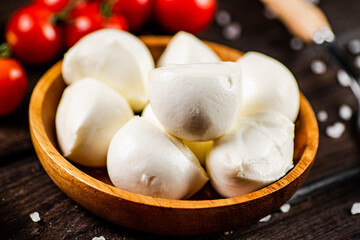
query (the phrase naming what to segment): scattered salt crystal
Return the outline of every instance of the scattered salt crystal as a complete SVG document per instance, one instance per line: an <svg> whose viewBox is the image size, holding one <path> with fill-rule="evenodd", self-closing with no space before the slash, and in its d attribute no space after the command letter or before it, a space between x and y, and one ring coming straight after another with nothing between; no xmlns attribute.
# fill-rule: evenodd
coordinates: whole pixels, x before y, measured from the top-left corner
<svg viewBox="0 0 360 240"><path fill-rule="evenodd" d="M290 204L287 203L283 204L280 208L281 212L285 213L289 212L290 208L291 208Z"/></svg>
<svg viewBox="0 0 360 240"><path fill-rule="evenodd" d="M347 47L350 53L355 54L353 55L358 54L360 53L360 39L354 39L350 41L349 41L347 45Z"/></svg>
<svg viewBox="0 0 360 240"><path fill-rule="evenodd" d="M356 202L358 203L355 203L352 205L351 212L352 215L360 214L360 202Z"/></svg>
<svg viewBox="0 0 360 240"><path fill-rule="evenodd" d="M230 13L224 10L220 10L216 16L216 21L218 25L222 27L225 26L229 25L231 22L231 17Z"/></svg>
<svg viewBox="0 0 360 240"><path fill-rule="evenodd" d="M38 212L34 212L30 214L30 219L31 217L32 221L37 222L39 222L41 219Z"/></svg>
<svg viewBox="0 0 360 240"><path fill-rule="evenodd" d="M272 20L272 19L276 19L277 17L277 16L270 8L266 7L265 7L263 13L266 18Z"/></svg>
<svg viewBox="0 0 360 240"><path fill-rule="evenodd" d="M91 239L93 240L104 240L106 239L102 236L98 237L95 237Z"/></svg>
<svg viewBox="0 0 360 240"><path fill-rule="evenodd" d="M298 37L293 37L290 41L290 45L291 49L296 50L297 50L297 51L302 49L304 45L301 39L297 38Z"/></svg>
<svg viewBox="0 0 360 240"><path fill-rule="evenodd" d="M320 1L321 0L309 0L307 1L315 5L319 5Z"/></svg>
<svg viewBox="0 0 360 240"><path fill-rule="evenodd" d="M345 130L345 126L344 124L340 122L337 122L333 125L331 125L326 128L326 132L327 136L331 137L332 138L336 138L334 139L341 137L341 136Z"/></svg>
<svg viewBox="0 0 360 240"><path fill-rule="evenodd" d="M360 54L358 57L357 55L354 59L354 65L358 68L360 68Z"/></svg>
<svg viewBox="0 0 360 240"><path fill-rule="evenodd" d="M351 107L345 104L344 104L340 106L339 110L339 114L340 118L342 118L344 120L350 120L352 116L353 111L352 111Z"/></svg>
<svg viewBox="0 0 360 240"><path fill-rule="evenodd" d="M237 22L233 22L224 28L222 33L224 38L228 40L234 41L239 39L239 38L241 34L241 27L240 23Z"/></svg>
<svg viewBox="0 0 360 240"><path fill-rule="evenodd" d="M259 222L266 222L270 220L271 219L271 215L270 214L265 217L259 220Z"/></svg>
<svg viewBox="0 0 360 240"><path fill-rule="evenodd" d="M341 68L337 73L337 77L338 81L341 86L346 87L350 86L351 80L350 76L343 70Z"/></svg>
<svg viewBox="0 0 360 240"><path fill-rule="evenodd" d="M318 74L322 74L326 72L327 68L327 67L324 61L320 60L316 60L318 59L311 61L311 69L313 73Z"/></svg>
<svg viewBox="0 0 360 240"><path fill-rule="evenodd" d="M326 111L324 110L320 110L317 114L317 118L319 122L323 122L327 121L328 117L328 115Z"/></svg>

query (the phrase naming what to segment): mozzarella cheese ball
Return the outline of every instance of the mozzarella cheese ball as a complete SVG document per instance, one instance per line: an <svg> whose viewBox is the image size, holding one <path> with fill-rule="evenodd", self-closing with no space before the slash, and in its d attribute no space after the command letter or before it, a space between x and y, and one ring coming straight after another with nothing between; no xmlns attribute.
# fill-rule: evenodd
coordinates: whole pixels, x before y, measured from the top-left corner
<svg viewBox="0 0 360 240"><path fill-rule="evenodd" d="M151 55L147 47L135 36L125 31L110 29L102 29L94 32L85 36L77 43L65 54L62 67L63 78L66 84L70 84L79 80L85 77L92 77L104 83L113 88L125 97L134 111L141 111L148 101L148 98L146 89L148 76L148 72L154 68L154 63Z"/></svg>
<svg viewBox="0 0 360 240"><path fill-rule="evenodd" d="M233 197L243 195L259 189L277 180L286 174L293 166L294 132L294 124L285 116L281 113L273 111L263 111L240 117L236 123L236 128L233 128L222 137L215 141L214 145L206 159L206 166L212 185L218 193L225 197Z"/></svg>
<svg viewBox="0 0 360 240"><path fill-rule="evenodd" d="M97 167L102 167L106 165L106 157L109 143L113 136L120 127L133 117L133 113L128 103L120 94L109 87L94 79L86 78L67 87L63 94L58 107L55 120L57 137L60 148L64 156L71 160L84 166Z"/></svg>
<svg viewBox="0 0 360 240"><path fill-rule="evenodd" d="M149 97L152 108L156 117L166 130L177 137L187 141L207 141L221 136L227 131L237 117L241 106L242 98L241 68L238 64L230 62L221 62L217 63L205 63L193 64L173 65L155 69L150 72L149 77Z"/></svg>
<svg viewBox="0 0 360 240"><path fill-rule="evenodd" d="M249 52L236 61L241 65L243 72L242 78L243 82L243 102L240 115L244 115L255 112L265 110L270 110L277 111L282 113L294 122L297 117L299 109L299 103L300 99L299 90L296 80L292 74L283 64L276 60L263 54L255 52Z"/></svg>
<svg viewBox="0 0 360 240"><path fill-rule="evenodd" d="M164 130L164 128L158 120L155 115L153 111L150 103L148 103L145 107L141 115L141 117L142 117L150 121L159 128L163 130Z"/></svg>
<svg viewBox="0 0 360 240"><path fill-rule="evenodd" d="M201 167L193 153L179 140L167 134L155 126L152 122L140 117L134 117L117 132L111 141L108 152L107 165L108 173L111 180L114 185L119 188L131 192L156 197L171 199L177 199L188 198L202 188L208 180L204 170Z"/></svg>
<svg viewBox="0 0 360 240"><path fill-rule="evenodd" d="M201 165L205 165L205 162L206 156L208 152L212 147L213 143L213 141L199 142L183 141L183 142L195 155L199 161ZM160 122L157 119L151 107L151 106L150 102L144 109L141 116L149 120L158 127L162 129L164 129Z"/></svg>
<svg viewBox="0 0 360 240"><path fill-rule="evenodd" d="M191 34L186 32L180 31L172 37L165 50L158 60L157 65L159 67L175 64L205 63L208 62L220 62L220 59L208 46L195 36Z"/></svg>

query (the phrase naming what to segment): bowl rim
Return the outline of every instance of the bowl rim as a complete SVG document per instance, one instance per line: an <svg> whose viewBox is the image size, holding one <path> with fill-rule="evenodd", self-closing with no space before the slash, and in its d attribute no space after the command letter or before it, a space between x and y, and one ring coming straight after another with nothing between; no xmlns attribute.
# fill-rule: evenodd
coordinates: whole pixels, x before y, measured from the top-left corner
<svg viewBox="0 0 360 240"><path fill-rule="evenodd" d="M240 196L228 198L205 200L177 200L160 198L143 195L122 190L101 181L85 173L76 167L69 161L61 155L59 151L54 147L47 135L42 118L43 104L45 96L49 89L56 79L55 77L49 80L51 76L61 76L62 59L47 71L39 80L34 89L30 100L29 111L29 125L32 136L32 140L37 142L50 159L60 168L66 172L69 176L73 177L87 185L89 188L93 188L105 194L111 195L113 197L144 205L155 207L173 208L182 209L201 209L234 205L258 199L282 189L302 175L313 163L317 151L319 139L318 127L315 115L309 103L300 91L300 111L305 111L305 120L309 129L307 132L307 144L299 161L284 177L269 185L256 191ZM162 37L156 36L161 40L159 46L169 41L170 37ZM140 37L148 46L150 36ZM223 45L207 42L208 43L224 47ZM308 133L316 133L311 135Z"/></svg>

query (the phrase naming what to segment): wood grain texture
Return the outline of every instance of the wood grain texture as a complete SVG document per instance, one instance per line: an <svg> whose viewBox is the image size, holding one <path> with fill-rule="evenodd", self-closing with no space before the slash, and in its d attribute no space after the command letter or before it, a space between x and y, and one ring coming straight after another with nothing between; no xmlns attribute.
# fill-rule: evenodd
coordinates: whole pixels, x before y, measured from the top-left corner
<svg viewBox="0 0 360 240"><path fill-rule="evenodd" d="M326 136L324 132L327 126L339 120L338 113L339 106L343 103L348 104L355 112L358 108L350 89L339 86L336 79L336 68L321 49L317 49L312 46L306 46L300 51L295 51L290 48L289 44L291 36L283 25L275 19L270 21L263 16L264 8L259 1L245 1L221 0L217 9L229 11L233 21L241 23L242 29L242 37L237 41L230 41L222 37L222 29L215 22L198 36L203 39L224 44L230 47L244 51L259 51L269 55L283 62L294 74L297 79L301 90L309 100L316 113L320 110L326 110L329 115L329 121L319 124L320 132L320 149L319 154L312 169L313 173L307 178L306 183L321 179L359 163L360 152L352 132L354 121L345 122L346 130L342 138L341 144L337 141ZM51 65L50 62L47 66L37 67L25 66L29 81L29 86L26 100L22 104L20 108L12 115L0 118L0 161L5 164L12 161L12 155L30 151L32 147L28 126L28 104L33 87L41 76ZM340 4L335 0L328 0L325 2L321 2L320 6L327 16L339 40L341 40L344 34L359 36L360 31L354 31L360 28L360 4L355 0L349 0L347 4ZM0 0L2 4L0 21L0 30L4 31L6 21L14 11L22 5L30 3L30 0L7 1ZM320 75L314 75L310 69L310 61L316 58L324 60L328 67L327 73ZM143 30L144 35L158 31L156 26ZM342 164L338 164L338 158L342 158ZM0 40L4 37L0 35ZM352 60L355 56L350 56ZM328 149L327 144L331 145Z"/></svg>
<svg viewBox="0 0 360 240"><path fill-rule="evenodd" d="M28 107L32 90L39 79L46 71L50 67L58 60L56 60L49 62L42 66L37 67L24 65L24 67L28 80L28 85L25 97L18 109L9 115L0 117L0 164L2 164L11 161L12 155L16 155L28 152L33 149L30 137L28 123ZM0 44L4 42L6 24L14 12L21 7L32 2L31 0L20 0L14 1L0 0Z"/></svg>
<svg viewBox="0 0 360 240"><path fill-rule="evenodd" d="M255 239L342 239L359 239L360 216L351 216L350 209L354 201L360 201L360 175L356 175L327 186L304 196L291 206L289 213L281 213L278 209L273 213L269 222L254 224L240 228L235 228L225 236L224 232L205 236L181 238L154 235L133 230L110 223L92 214L77 204L56 187L46 173L34 153L18 161L11 163L5 168L0 168L0 182L2 186L0 190L0 239L13 239L17 240L28 239L55 239L59 240L90 239L96 236L103 236L107 239L136 240L154 239L158 240L177 239L200 240ZM31 220L29 214L38 211L42 220L36 223Z"/></svg>
<svg viewBox="0 0 360 240"><path fill-rule="evenodd" d="M59 153L56 141L55 128L55 113L65 85L61 76L61 62L59 62L42 77L33 92L29 109L30 132L35 149L44 168L55 183L70 197L85 208L103 218L123 226L152 233L172 235L194 235L214 233L231 229L252 223L267 215L277 209L291 197L300 186L309 172L315 156L318 145L318 129L316 119L310 105L301 94L300 101L300 110L298 118L295 124L294 162L295 166L286 176L272 184L255 192L235 198L208 200L173 200L149 197L124 191L116 188L84 173L69 162ZM170 39L169 37L156 37L149 36L140 38L147 45L156 61ZM223 61L235 61L242 55L239 51L208 42L208 46L212 48ZM202 221L205 217L209 221Z"/></svg>

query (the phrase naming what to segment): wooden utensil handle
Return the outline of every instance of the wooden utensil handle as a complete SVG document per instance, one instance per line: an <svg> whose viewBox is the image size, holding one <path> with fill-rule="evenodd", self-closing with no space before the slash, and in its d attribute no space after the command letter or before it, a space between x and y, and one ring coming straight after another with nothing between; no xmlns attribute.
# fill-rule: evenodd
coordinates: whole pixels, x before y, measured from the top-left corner
<svg viewBox="0 0 360 240"><path fill-rule="evenodd" d="M269 7L286 26L289 30L293 34L301 39L306 42L312 42L314 34L322 29L326 28L330 29L330 26L324 14L319 8L305 0L260 0L268 7Z"/></svg>

